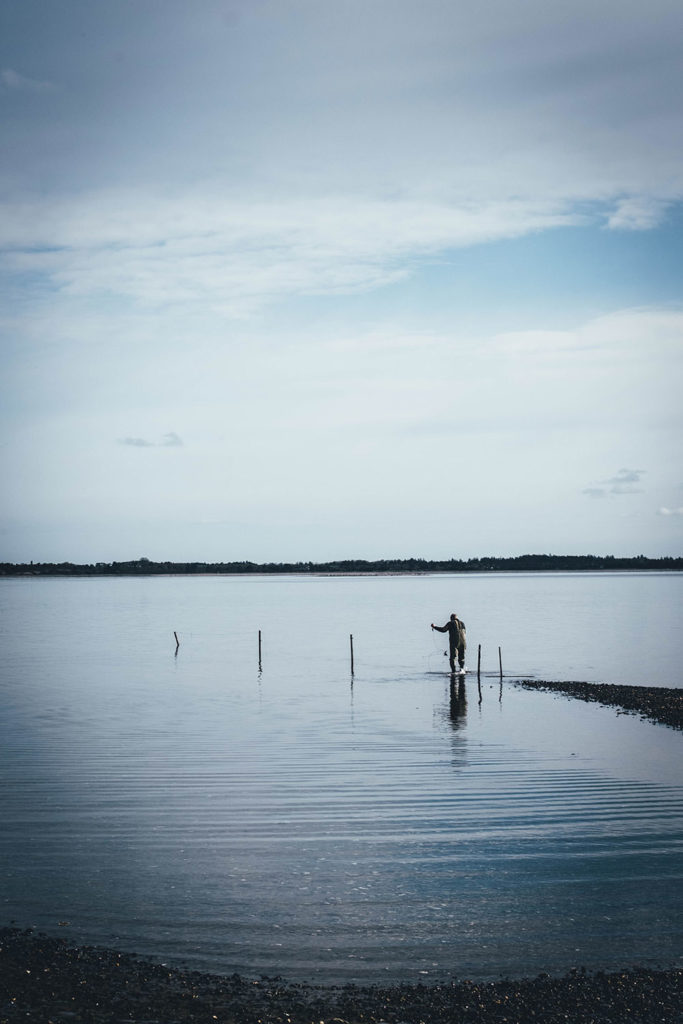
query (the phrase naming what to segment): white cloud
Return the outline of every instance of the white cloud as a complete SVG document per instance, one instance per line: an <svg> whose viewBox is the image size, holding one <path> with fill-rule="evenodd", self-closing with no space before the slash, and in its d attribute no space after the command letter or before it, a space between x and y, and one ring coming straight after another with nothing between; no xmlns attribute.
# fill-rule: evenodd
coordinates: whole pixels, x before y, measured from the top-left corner
<svg viewBox="0 0 683 1024"><path fill-rule="evenodd" d="M640 483L641 479L645 472L642 470L631 470L623 468L614 476L601 482L609 487L609 493L618 495L625 494L642 493L642 488L635 486Z"/></svg>
<svg viewBox="0 0 683 1024"><path fill-rule="evenodd" d="M118 444L126 446L139 448L162 447L178 447L183 446L183 441L177 433L173 432L169 432L163 436L161 440L157 441L152 441L141 437L129 436L118 440Z"/></svg>
<svg viewBox="0 0 683 1024"><path fill-rule="evenodd" d="M670 204L655 197L631 197L619 201L613 213L608 217L607 226L614 230L649 230L659 225L662 221Z"/></svg>
<svg viewBox="0 0 683 1024"><path fill-rule="evenodd" d="M138 437L129 437L131 436L119 439L118 443L126 446L142 448L153 447L154 443L144 438Z"/></svg>
<svg viewBox="0 0 683 1024"><path fill-rule="evenodd" d="M5 68L0 73L0 80L6 91L37 93L44 93L53 91L55 87L53 83L24 76L9 68Z"/></svg>
<svg viewBox="0 0 683 1024"><path fill-rule="evenodd" d="M662 506L658 510L658 515L666 517L673 516L683 516L683 507L671 508Z"/></svg>
<svg viewBox="0 0 683 1024"><path fill-rule="evenodd" d="M637 486L645 474L645 470L635 470L622 468L612 477L598 481L581 492L591 498L602 498L608 495L619 495L643 493L643 488Z"/></svg>
<svg viewBox="0 0 683 1024"><path fill-rule="evenodd" d="M575 223L577 218L559 205L514 200L462 205L402 200L386 201L339 196L316 200L263 203L246 198L242 201L185 194L165 199L147 193L93 195L73 200L37 202L3 210L0 245L5 248L4 266L16 272L42 274L64 293L82 296L116 294L149 306L207 303L237 317L281 296L345 293L378 288L410 273L413 259L434 256L442 251Z"/></svg>
<svg viewBox="0 0 683 1024"><path fill-rule="evenodd" d="M540 330L505 332L496 336L495 343L499 353L513 357L535 358L553 361L582 352L611 357L617 354L622 358L640 360L645 356L650 359L666 355L680 355L683 338L683 310L674 308L670 309L637 308L620 310L587 320L568 330Z"/></svg>
<svg viewBox="0 0 683 1024"><path fill-rule="evenodd" d="M375 200L339 196L315 201L264 202L182 194L171 197L126 192L7 205L0 211L0 244L4 268L18 274L41 275L65 296L117 296L147 308L200 307L241 318L280 298L303 295L356 293L378 288L410 275L418 260L436 259L444 251L577 223L580 218L561 205L513 200L476 204L452 205L402 200ZM661 337L680 328L679 312L630 310L594 321L575 331L510 332L498 337L499 350L512 354L537 352L542 358L581 347L594 348L597 341L622 347L627 337L641 336L644 324Z"/></svg>
<svg viewBox="0 0 683 1024"><path fill-rule="evenodd" d="M410 273L415 261L447 250L592 221L617 229L643 230L659 224L670 202L683 195L680 147L683 119L680 60L675 43L683 14L665 0L654 0L650 10L578 2L560 14L550 5L485 2L470 10L435 0L320 5L306 1L240 6L228 29L212 3L200 2L192 25L178 4L164 17L163 34L149 11L118 30L135 34L128 81L107 78L111 49L128 52L121 40L94 39L99 49L82 69L80 50L70 53L79 72L59 117L64 126L49 146L54 121L27 124L18 147L5 140L7 154L18 153L18 198L0 210L0 245L8 249L6 268L40 274L69 295L115 294L149 306L208 303L227 315L244 316L282 296L360 292L393 282ZM47 89L50 85L6 68L1 77L5 90ZM78 82L93 82L98 103L81 103ZM41 200L26 201L33 166ZM50 188L53 158L58 182L66 167L68 187Z"/></svg>

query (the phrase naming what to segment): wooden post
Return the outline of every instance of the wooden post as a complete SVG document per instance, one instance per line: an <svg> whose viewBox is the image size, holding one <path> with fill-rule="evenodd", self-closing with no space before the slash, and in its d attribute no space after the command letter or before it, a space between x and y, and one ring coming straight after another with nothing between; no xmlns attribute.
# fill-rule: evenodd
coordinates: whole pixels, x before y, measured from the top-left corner
<svg viewBox="0 0 683 1024"><path fill-rule="evenodd" d="M179 646L179 641L178 636L176 631L174 631L174 635L176 643L176 652Z"/></svg>
<svg viewBox="0 0 683 1024"><path fill-rule="evenodd" d="M481 658L481 644L479 644L478 647L478 654L477 671L477 675L478 679L480 678Z"/></svg>
<svg viewBox="0 0 683 1024"><path fill-rule="evenodd" d="M354 661L353 640L353 636L354 635L350 634L350 648L351 670L351 675L354 676Z"/></svg>
<svg viewBox="0 0 683 1024"><path fill-rule="evenodd" d="M500 645L498 649L499 653L500 678L502 682L503 677L502 656L501 652L501 648Z"/></svg>
<svg viewBox="0 0 683 1024"><path fill-rule="evenodd" d="M262 633L259 628L258 635L258 662L259 672L262 668Z"/></svg>

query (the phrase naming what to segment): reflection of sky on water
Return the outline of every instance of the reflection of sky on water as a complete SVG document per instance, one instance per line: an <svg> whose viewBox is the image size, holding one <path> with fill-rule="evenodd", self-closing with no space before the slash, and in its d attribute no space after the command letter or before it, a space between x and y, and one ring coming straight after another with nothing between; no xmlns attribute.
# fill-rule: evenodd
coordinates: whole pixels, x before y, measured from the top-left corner
<svg viewBox="0 0 683 1024"><path fill-rule="evenodd" d="M347 640L333 651L339 618L348 614L334 587L314 588L317 601L298 610L312 630L275 638L278 586L268 588L272 621L259 675L250 600L218 606L216 581L147 581L142 619L135 619L137 581L68 581L38 592L40 602L5 639L9 672L2 685L0 858L6 918L51 929L66 919L64 935L212 968L336 980L436 976L451 972L474 977L676 960L681 948L680 848L681 840L680 734L597 706L516 688L492 675L456 677L430 669L430 638L420 665L386 622L384 607L365 614L364 629L375 643L376 667L357 651L356 672L350 687ZM171 630L160 636L149 621L156 593L170 623L193 615L198 629L182 632L177 658ZM293 621L289 602L280 617Z"/></svg>

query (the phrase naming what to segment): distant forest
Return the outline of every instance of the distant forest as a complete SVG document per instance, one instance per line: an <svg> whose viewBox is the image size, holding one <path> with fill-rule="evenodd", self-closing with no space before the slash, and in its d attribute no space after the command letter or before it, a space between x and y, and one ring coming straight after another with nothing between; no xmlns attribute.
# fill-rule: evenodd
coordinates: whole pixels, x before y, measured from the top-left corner
<svg viewBox="0 0 683 1024"><path fill-rule="evenodd" d="M522 571L611 571L619 570L683 571L683 557L648 558L644 556L625 557L585 555L581 556L530 554L514 557L488 557L467 559L429 560L414 558L370 561L354 559L325 562L267 563L241 562L155 562L143 557L132 561L87 564L61 563L0 563L0 576L142 576L186 574L363 574L456 573Z"/></svg>

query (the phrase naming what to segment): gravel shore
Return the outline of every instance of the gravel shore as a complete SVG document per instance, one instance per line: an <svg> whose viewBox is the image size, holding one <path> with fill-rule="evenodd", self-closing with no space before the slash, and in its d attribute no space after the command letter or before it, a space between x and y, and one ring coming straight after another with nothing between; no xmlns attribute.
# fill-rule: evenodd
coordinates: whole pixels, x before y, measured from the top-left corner
<svg viewBox="0 0 683 1024"><path fill-rule="evenodd" d="M597 702L604 705L618 707L624 712L638 715L642 718L666 725L678 730L683 730L683 690L671 688L630 686L611 684L597 684L582 682L554 682L520 679L518 683L525 688L559 692L586 701Z"/></svg>
<svg viewBox="0 0 683 1024"><path fill-rule="evenodd" d="M217 1024L371 1024L375 1022L423 1024L527 1024L534 1021L546 1024L674 1024L683 1021L683 970L660 971L636 968L610 973L576 971L558 979L543 974L536 978L475 984L467 981L446 981L436 984L383 987L348 986L330 987L288 984L277 978L248 979L235 975L223 977L165 967L135 956L92 947L71 948L66 942L29 931L0 928L0 1024L30 1021L39 1024Z"/></svg>

